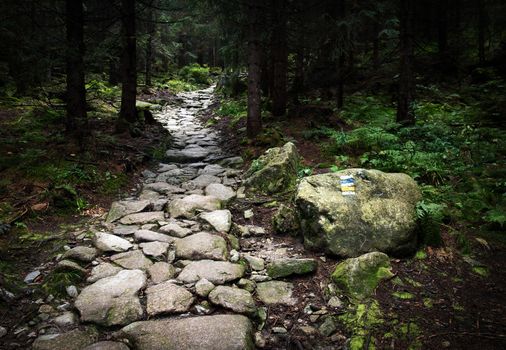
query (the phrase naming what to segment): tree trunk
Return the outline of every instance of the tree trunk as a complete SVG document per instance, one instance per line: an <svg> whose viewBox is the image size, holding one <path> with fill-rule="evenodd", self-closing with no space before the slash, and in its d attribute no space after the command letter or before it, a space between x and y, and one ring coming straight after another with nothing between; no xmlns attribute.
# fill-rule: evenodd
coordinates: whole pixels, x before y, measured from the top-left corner
<svg viewBox="0 0 506 350"><path fill-rule="evenodd" d="M163 46L165 46L169 44L169 26L168 24L164 24L161 31L161 36L160 38L162 47ZM167 54L162 49L161 54L161 64L164 75L168 72L169 68L169 58Z"/></svg>
<svg viewBox="0 0 506 350"><path fill-rule="evenodd" d="M478 31L478 48L479 64L483 64L485 61L485 39L486 21L485 0L477 0L478 4L478 14L479 18L478 25L479 26Z"/></svg>
<svg viewBox="0 0 506 350"><path fill-rule="evenodd" d="M447 22L448 18L447 14L448 10L448 0L439 0L437 7L438 31L438 51L443 68L447 66Z"/></svg>
<svg viewBox="0 0 506 350"><path fill-rule="evenodd" d="M154 38L156 27L155 29L154 15L154 11L152 7L148 7L148 18L147 29L148 35L146 43L146 47L145 78L145 85L149 88L152 84L152 66L154 54L153 53L153 36Z"/></svg>
<svg viewBox="0 0 506 350"><path fill-rule="evenodd" d="M345 57L346 52L345 48L345 44L341 38L341 40L337 40L339 47L339 56L338 61L337 74L336 99L336 106L338 110L342 109L344 102L344 91ZM346 13L345 0L339 0L337 7L337 15L340 20L344 20ZM341 33L339 37L343 38L345 34ZM353 57L351 56L350 62L352 61ZM351 51L348 53L351 55Z"/></svg>
<svg viewBox="0 0 506 350"><path fill-rule="evenodd" d="M258 24L260 21L260 8L257 0L250 0L248 5L249 21L249 26L248 30L249 34L248 49L248 99L247 122L247 136L251 139L257 136L262 130L260 101L261 103L260 84L260 49L261 51L260 40L258 29Z"/></svg>
<svg viewBox="0 0 506 350"><path fill-rule="evenodd" d="M123 49L121 63L121 70L122 90L120 114L118 126L118 132L126 131L127 127L126 123L133 123L137 121L136 102L137 73L136 66L136 37L135 14L135 0L122 0L122 17L121 21L122 25L123 45Z"/></svg>
<svg viewBox="0 0 506 350"><path fill-rule="evenodd" d="M287 16L286 12L287 8L286 0L273 0L274 19L273 36L271 51L273 66L273 80L272 103L272 114L275 116L281 116L286 113L287 101L287 71L288 61L287 38Z"/></svg>
<svg viewBox="0 0 506 350"><path fill-rule="evenodd" d="M404 125L415 125L415 118L412 103L413 105L414 91L413 62L413 32L412 28L413 22L413 0L400 0L400 66L399 89L397 112L397 122Z"/></svg>
<svg viewBox="0 0 506 350"><path fill-rule="evenodd" d="M296 48L295 67L295 73L292 90L293 90L293 101L296 106L300 104L299 98L299 94L303 91L304 85L304 49L303 44ZM303 38L299 39L303 42Z"/></svg>
<svg viewBox="0 0 506 350"><path fill-rule="evenodd" d="M82 0L66 0L66 24L67 40L66 63L67 69L66 80L68 97L66 111L66 129L68 133L75 133L80 141L82 141L87 132L88 128L86 109L86 97L83 60L84 52L83 29L84 21L83 8L83 4Z"/></svg>

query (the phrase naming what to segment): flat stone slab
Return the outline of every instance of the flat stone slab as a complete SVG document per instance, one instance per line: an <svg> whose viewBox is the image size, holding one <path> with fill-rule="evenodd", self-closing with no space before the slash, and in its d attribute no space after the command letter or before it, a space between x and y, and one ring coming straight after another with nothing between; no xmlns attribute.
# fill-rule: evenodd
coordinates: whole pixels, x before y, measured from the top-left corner
<svg viewBox="0 0 506 350"><path fill-rule="evenodd" d="M139 229L139 227L135 225L118 225L113 228L113 233L117 235L123 236L132 235Z"/></svg>
<svg viewBox="0 0 506 350"><path fill-rule="evenodd" d="M168 194L176 194L183 193L186 191L185 190L177 186L171 185L166 182L156 182L154 183L146 184L144 185L144 189L167 195Z"/></svg>
<svg viewBox="0 0 506 350"><path fill-rule="evenodd" d="M88 346L82 350L129 350L129 347L123 343L119 342L107 341L101 341Z"/></svg>
<svg viewBox="0 0 506 350"><path fill-rule="evenodd" d="M127 215L120 219L119 223L126 225L132 225L137 224L141 225L149 223L156 223L165 219L163 211L156 211L154 212L144 212Z"/></svg>
<svg viewBox="0 0 506 350"><path fill-rule="evenodd" d="M188 196L178 199L173 200L168 207L168 212L172 218L177 218L181 217L186 218L191 218L199 211L211 211L221 209L221 205L220 200L214 197L210 196L206 196L195 194L193 194Z"/></svg>
<svg viewBox="0 0 506 350"><path fill-rule="evenodd" d="M202 189L211 184L216 183L221 183L221 179L218 177L211 175L207 174L203 174L183 184L183 188L191 190L196 189Z"/></svg>
<svg viewBox="0 0 506 350"><path fill-rule="evenodd" d="M173 278L176 274L176 270L173 265L166 262L157 262L148 268L148 272L152 282L156 284L166 281Z"/></svg>
<svg viewBox="0 0 506 350"><path fill-rule="evenodd" d="M43 335L36 338L32 345L32 350L69 350L82 349L98 340L98 332L93 327L89 327L83 330L75 329L65 333Z"/></svg>
<svg viewBox="0 0 506 350"><path fill-rule="evenodd" d="M199 217L211 225L216 231L221 232L229 232L232 224L232 215L229 210L225 209L226 210L214 210L216 211L202 213Z"/></svg>
<svg viewBox="0 0 506 350"><path fill-rule="evenodd" d="M123 252L129 250L133 246L130 242L120 237L110 234L102 232L96 232L94 238L94 245L99 249L105 252Z"/></svg>
<svg viewBox="0 0 506 350"><path fill-rule="evenodd" d="M243 265L223 261L203 260L192 262L190 264L186 265L177 278L185 283L193 283L198 281L203 278L204 278L216 285L217 284L219 285L242 278L246 270Z"/></svg>
<svg viewBox="0 0 506 350"><path fill-rule="evenodd" d="M174 149L166 151L166 157L167 161L171 162L186 163L190 162L194 162L205 159L209 154L209 150L205 148L198 146L193 146L180 150Z"/></svg>
<svg viewBox="0 0 506 350"><path fill-rule="evenodd" d="M225 286L218 286L211 291L208 297L210 301L214 304L219 305L223 307L231 310L237 313L250 314L254 314L257 309L251 293L243 289Z"/></svg>
<svg viewBox="0 0 506 350"><path fill-rule="evenodd" d="M92 270L90 275L87 279L87 283L92 283L104 278L116 275L118 272L122 270L122 268L118 266L105 262L107 263L102 263L92 268Z"/></svg>
<svg viewBox="0 0 506 350"><path fill-rule="evenodd" d="M192 233L192 230L185 227L182 227L175 223L169 223L169 224L162 226L159 230L160 232L168 234L175 237L182 238L187 236Z"/></svg>
<svg viewBox="0 0 506 350"><path fill-rule="evenodd" d="M310 273L315 271L318 265L317 261L315 259L307 258L298 259L292 258L286 259L277 259L273 261L268 265L267 270L268 275L273 278L277 278L284 277L296 274L299 275Z"/></svg>
<svg viewBox="0 0 506 350"><path fill-rule="evenodd" d="M142 250L145 255L156 257L161 257L165 255L170 245L169 243L156 241L154 242L148 242L139 244L139 246Z"/></svg>
<svg viewBox="0 0 506 350"><path fill-rule="evenodd" d="M206 174L215 176L223 173L226 169L221 166L222 165L214 164L208 164L210 165L206 165L203 169L199 170L199 175Z"/></svg>
<svg viewBox="0 0 506 350"><path fill-rule="evenodd" d="M90 262L94 260L98 253L96 249L92 247L78 246L67 251L63 254L62 259L72 259L84 262Z"/></svg>
<svg viewBox="0 0 506 350"><path fill-rule="evenodd" d="M264 304L271 305L279 304L288 305L295 305L298 301L292 296L293 292L293 285L294 284L280 281L269 281L267 282L257 283L257 296Z"/></svg>
<svg viewBox="0 0 506 350"><path fill-rule="evenodd" d="M217 198L223 202L227 202L234 198L236 195L236 193L232 188L219 183L210 183L205 189L205 194L209 196L212 196Z"/></svg>
<svg viewBox="0 0 506 350"><path fill-rule="evenodd" d="M198 260L199 259L224 260L228 260L228 254L226 241L221 236L215 235L205 232L200 232L175 241L176 253L176 257L182 259Z"/></svg>
<svg viewBox="0 0 506 350"><path fill-rule="evenodd" d="M117 201L112 203L108 214L105 222L113 222L127 215L140 212L146 210L150 206L150 202L146 200L135 200L130 201Z"/></svg>
<svg viewBox="0 0 506 350"><path fill-rule="evenodd" d="M136 322L125 327L121 331L133 344L136 350L153 350L155 349L176 350L182 349L187 350L253 350L255 347L252 338L252 326L250 321L247 317L240 315L215 315L211 316L206 316L186 318Z"/></svg>
<svg viewBox="0 0 506 350"><path fill-rule="evenodd" d="M155 232L150 230L139 230L135 232L134 236L136 240L141 241L156 241L160 242L171 243L175 241L175 238L172 237L164 234Z"/></svg>
<svg viewBox="0 0 506 350"><path fill-rule="evenodd" d="M79 311L81 316L81 320L85 322L94 322L104 326L123 325L129 324L143 317L143 309L137 295L140 290L146 286L146 274L140 270L122 270L113 276L104 278L84 288L76 299L75 306Z"/></svg>
<svg viewBox="0 0 506 350"><path fill-rule="evenodd" d="M153 263L143 254L141 250L134 250L134 251L117 254L112 256L111 259L115 264L119 265L124 268L133 270L137 269L145 271L149 269L149 268Z"/></svg>
<svg viewBox="0 0 506 350"><path fill-rule="evenodd" d="M188 311L194 301L193 295L185 288L174 284L170 282L164 282L145 289L145 293L147 296L147 313L151 316L164 313L182 313Z"/></svg>

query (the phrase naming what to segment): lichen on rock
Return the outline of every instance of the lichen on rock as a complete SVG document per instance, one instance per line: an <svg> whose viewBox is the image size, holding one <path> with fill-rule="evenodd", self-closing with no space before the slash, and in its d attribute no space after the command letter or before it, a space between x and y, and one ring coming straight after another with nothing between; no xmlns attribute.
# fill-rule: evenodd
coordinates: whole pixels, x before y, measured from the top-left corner
<svg viewBox="0 0 506 350"><path fill-rule="evenodd" d="M267 194L271 194L285 192L289 191L295 187L297 180L297 170L299 162L299 156L296 148L293 143L289 142L282 147L269 148L264 154L254 161L248 170L244 175L244 185L251 191Z"/></svg>

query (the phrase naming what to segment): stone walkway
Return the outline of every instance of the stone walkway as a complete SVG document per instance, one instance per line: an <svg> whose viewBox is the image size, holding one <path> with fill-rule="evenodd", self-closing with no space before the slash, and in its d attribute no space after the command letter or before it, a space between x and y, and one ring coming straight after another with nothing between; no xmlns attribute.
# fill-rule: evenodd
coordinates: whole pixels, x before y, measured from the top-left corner
<svg viewBox="0 0 506 350"><path fill-rule="evenodd" d="M195 116L211 104L213 93L213 87L205 90L181 94L182 105L169 107L157 117L174 137L173 147L167 151L166 161L153 171L144 171L142 189L137 196L113 203L101 230L94 233L91 245L89 240L67 251L58 264L62 269L82 271L86 266L87 284L80 291L68 290L74 297L75 312L68 311L55 317L53 321L59 328L58 333L39 336L32 345L34 349L250 349L264 346L265 340L260 332L267 315L267 306L276 304L293 305L297 303L291 283L272 279L310 272L317 268L314 259L287 259L291 248L281 248L273 244L262 227L235 225L227 204L237 196L244 197L239 171L234 168L242 164L242 158L224 155L218 144L218 134L202 125ZM241 251L238 237L251 237L254 242L248 245L248 253Z"/></svg>

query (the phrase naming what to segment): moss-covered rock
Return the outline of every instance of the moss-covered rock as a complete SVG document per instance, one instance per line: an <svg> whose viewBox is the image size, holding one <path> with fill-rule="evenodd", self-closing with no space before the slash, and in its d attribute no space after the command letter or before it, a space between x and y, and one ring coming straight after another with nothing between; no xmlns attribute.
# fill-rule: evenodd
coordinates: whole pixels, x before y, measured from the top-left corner
<svg viewBox="0 0 506 350"><path fill-rule="evenodd" d="M250 167L244 176L244 185L251 191L259 192L267 194L271 194L289 191L295 187L297 179L297 170L299 162L299 158L297 150L293 143L289 142L282 147L269 148L264 155L253 161Z"/></svg>
<svg viewBox="0 0 506 350"><path fill-rule="evenodd" d="M304 259L281 259L275 260L270 263L267 268L267 272L270 277L275 278L284 277L296 274L299 275L309 273L315 271L317 267L317 262L313 259L308 258Z"/></svg>
<svg viewBox="0 0 506 350"><path fill-rule="evenodd" d="M386 254L378 252L371 252L363 255L357 258L353 258L347 259L337 265L331 277L335 284L349 296L356 299L364 299L372 294L381 280L393 277L389 260L389 258Z"/></svg>
<svg viewBox="0 0 506 350"><path fill-rule="evenodd" d="M367 252L376 251L397 255L410 253L416 248L417 236L416 204L421 198L420 190L414 180L406 174L394 173L385 173L377 170L349 169L340 172L310 176L303 179L298 187L296 197L296 208L300 221L305 245L310 248L322 250L343 257L355 257ZM355 183L355 194L343 195L340 184L340 176L353 176Z"/></svg>
<svg viewBox="0 0 506 350"><path fill-rule="evenodd" d="M300 223L296 213L295 209L285 204L281 204L272 219L273 228L276 233L283 234L289 234L296 235L300 230Z"/></svg>

